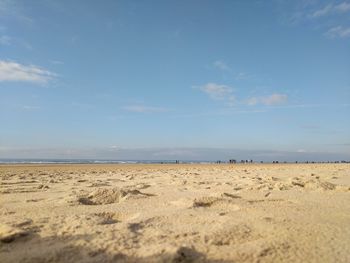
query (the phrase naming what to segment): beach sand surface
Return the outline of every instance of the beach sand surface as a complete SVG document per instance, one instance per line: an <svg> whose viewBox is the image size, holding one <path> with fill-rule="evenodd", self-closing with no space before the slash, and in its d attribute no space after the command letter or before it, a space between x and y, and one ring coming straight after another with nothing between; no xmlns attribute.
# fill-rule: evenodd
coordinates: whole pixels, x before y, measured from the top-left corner
<svg viewBox="0 0 350 263"><path fill-rule="evenodd" d="M124 164L104 165L0 165L0 262L151 262L350 262L350 164L234 164L206 165L202 164L156 165L130 165Z"/></svg>

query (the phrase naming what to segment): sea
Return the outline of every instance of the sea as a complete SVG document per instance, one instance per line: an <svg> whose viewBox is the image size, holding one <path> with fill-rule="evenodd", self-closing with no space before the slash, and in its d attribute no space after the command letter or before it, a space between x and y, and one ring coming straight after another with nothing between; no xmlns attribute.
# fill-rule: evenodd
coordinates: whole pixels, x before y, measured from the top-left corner
<svg viewBox="0 0 350 263"><path fill-rule="evenodd" d="M183 161L185 160L117 160L95 159L0 159L0 164L166 164L185 163L192 164L190 163L197 164L204 164L215 163L215 161L201 161L195 160L193 161L189 160Z"/></svg>

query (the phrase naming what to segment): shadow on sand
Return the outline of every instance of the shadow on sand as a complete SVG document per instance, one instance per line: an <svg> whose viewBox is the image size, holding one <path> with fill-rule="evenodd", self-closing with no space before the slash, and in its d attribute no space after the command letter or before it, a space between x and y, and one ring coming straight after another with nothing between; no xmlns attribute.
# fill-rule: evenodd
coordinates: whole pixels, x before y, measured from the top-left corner
<svg viewBox="0 0 350 263"><path fill-rule="evenodd" d="M93 250L90 245L75 245L78 244L85 244L88 240L93 241L93 236L89 235L82 235L58 237L57 236L44 238L35 233L30 233L28 236L17 238L7 243L0 243L0 258L2 263L22 262L29 263L37 263L60 262L68 263L72 262L91 263L95 262L110 263L114 262L119 263L139 262L144 263L160 263L171 262L175 263L188 262L224 262L206 259L206 255L197 251L193 248L187 247L180 247L172 253L156 253L150 256L144 257L127 255L124 251L107 252L106 249L98 248Z"/></svg>

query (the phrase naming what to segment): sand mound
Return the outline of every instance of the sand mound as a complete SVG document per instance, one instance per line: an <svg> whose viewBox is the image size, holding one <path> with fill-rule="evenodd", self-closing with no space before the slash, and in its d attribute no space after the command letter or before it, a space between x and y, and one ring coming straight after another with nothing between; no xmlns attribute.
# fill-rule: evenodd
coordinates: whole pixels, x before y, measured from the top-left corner
<svg viewBox="0 0 350 263"><path fill-rule="evenodd" d="M29 234L28 232L19 228L18 228L3 224L0 224L0 241L4 243L9 243L13 241L18 238L25 236Z"/></svg>
<svg viewBox="0 0 350 263"><path fill-rule="evenodd" d="M330 190L334 190L336 189L336 185L332 183L325 181L315 180L311 180L307 182L306 187L308 188L315 189Z"/></svg>
<svg viewBox="0 0 350 263"><path fill-rule="evenodd" d="M139 196L141 197L150 196L150 194L146 194L134 189L126 189L116 188L108 189L104 188L100 188L96 190L87 195L85 195L78 197L78 202L85 205L101 205L106 204L119 203L124 200L132 196Z"/></svg>
<svg viewBox="0 0 350 263"><path fill-rule="evenodd" d="M299 178L296 177L291 180L291 186L305 188L305 189L316 190L334 190L336 189L336 185L332 183L326 181L318 180L320 179L303 180Z"/></svg>

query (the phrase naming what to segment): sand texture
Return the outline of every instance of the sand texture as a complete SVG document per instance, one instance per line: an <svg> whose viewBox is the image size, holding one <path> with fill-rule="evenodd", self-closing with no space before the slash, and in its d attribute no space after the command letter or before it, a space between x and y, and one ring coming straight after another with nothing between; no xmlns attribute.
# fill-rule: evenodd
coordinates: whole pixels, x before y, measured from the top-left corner
<svg viewBox="0 0 350 263"><path fill-rule="evenodd" d="M350 164L289 164L181 165L0 165L0 262L79 262L83 263L94 262L350 262Z"/></svg>

